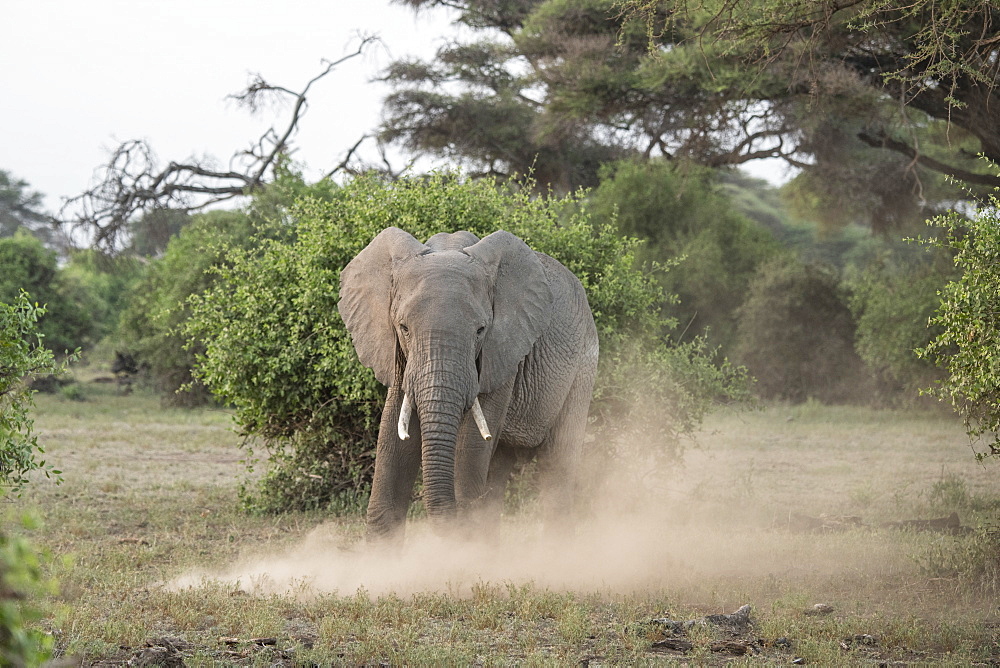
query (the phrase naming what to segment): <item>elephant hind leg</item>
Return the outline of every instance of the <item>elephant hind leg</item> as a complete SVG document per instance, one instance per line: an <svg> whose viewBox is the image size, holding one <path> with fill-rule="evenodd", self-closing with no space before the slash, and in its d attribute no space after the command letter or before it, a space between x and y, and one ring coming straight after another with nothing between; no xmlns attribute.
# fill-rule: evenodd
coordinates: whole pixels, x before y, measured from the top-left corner
<svg viewBox="0 0 1000 668"><path fill-rule="evenodd" d="M540 448L538 457L540 498L546 533L553 534L567 533L572 529L578 493L581 459L593 386L593 374L580 374L575 381L562 408Z"/></svg>
<svg viewBox="0 0 1000 668"><path fill-rule="evenodd" d="M504 503L506 489L514 467L517 461L517 452L501 444L494 454L490 464L486 493L484 497L482 507L485 518L489 521L498 522L502 512Z"/></svg>
<svg viewBox="0 0 1000 668"><path fill-rule="evenodd" d="M462 483L459 487L459 498L461 514L462 531L469 537L490 537L497 534L507 484L517 456L508 448L498 443L496 448L491 451L484 449L476 454L483 463L476 468L475 475L469 473L456 478ZM467 450L463 459L471 458Z"/></svg>

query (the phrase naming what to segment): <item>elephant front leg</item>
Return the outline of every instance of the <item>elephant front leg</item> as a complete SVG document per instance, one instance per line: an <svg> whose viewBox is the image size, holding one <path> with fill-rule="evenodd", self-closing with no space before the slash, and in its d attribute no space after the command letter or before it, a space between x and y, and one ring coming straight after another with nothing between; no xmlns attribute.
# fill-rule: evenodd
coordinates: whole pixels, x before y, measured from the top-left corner
<svg viewBox="0 0 1000 668"><path fill-rule="evenodd" d="M399 387L390 387L382 414L376 451L374 475L366 519L368 542L400 546L404 537L405 523L415 481L420 465L421 438L417 415L412 416L408 440L401 440L398 433L398 423L403 394Z"/></svg>
<svg viewBox="0 0 1000 668"><path fill-rule="evenodd" d="M492 435L489 441L484 439L471 414L465 416L461 425L456 454L455 483L460 519L460 529L467 537L481 537L495 534L498 527L504 491L513 464L508 464L507 449L503 447L503 423L509 404L509 388L503 388L500 392L481 397L484 415Z"/></svg>

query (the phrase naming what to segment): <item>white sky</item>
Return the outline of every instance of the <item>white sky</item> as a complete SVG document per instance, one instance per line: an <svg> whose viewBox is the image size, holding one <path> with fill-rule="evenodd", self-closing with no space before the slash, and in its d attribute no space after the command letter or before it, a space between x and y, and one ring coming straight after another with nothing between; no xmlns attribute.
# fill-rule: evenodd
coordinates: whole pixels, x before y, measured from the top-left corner
<svg viewBox="0 0 1000 668"><path fill-rule="evenodd" d="M296 160L306 163L316 177L339 162L346 150L380 122L381 100L389 89L369 81L394 59L407 55L430 57L447 37L458 33L447 10L415 13L385 0L168 0L6 0L0 13L0 166L46 196L46 207L53 212L64 198L80 193L90 184L94 171L121 140L147 139L161 162L210 155L224 166L234 152L245 148L277 119L279 128L289 116L273 110L254 117L225 97L245 87L251 73L258 72L269 82L297 90L320 71L322 59L335 60L356 49L359 33L380 35L385 46L374 45L365 56L348 61L312 89L309 109L294 140Z"/></svg>
<svg viewBox="0 0 1000 668"><path fill-rule="evenodd" d="M268 81L298 91L321 70L321 60L336 60L356 49L360 34L379 34L385 46L374 45L365 56L350 60L312 89L309 108L294 139L295 159L308 167L307 176L317 178L337 164L358 138L378 125L386 87L370 81L393 60L410 54L429 59L445 40L459 34L449 10L425 11L418 15L387 0L128 0L5 0L0 15L0 166L46 196L46 207L54 213L64 198L79 194L90 185L95 171L122 140L146 139L161 162L208 156L224 167L235 152L247 148L274 122L282 129L288 116L275 109L254 117L225 96L240 91L257 71ZM753 163L748 170L773 179L774 166Z"/></svg>

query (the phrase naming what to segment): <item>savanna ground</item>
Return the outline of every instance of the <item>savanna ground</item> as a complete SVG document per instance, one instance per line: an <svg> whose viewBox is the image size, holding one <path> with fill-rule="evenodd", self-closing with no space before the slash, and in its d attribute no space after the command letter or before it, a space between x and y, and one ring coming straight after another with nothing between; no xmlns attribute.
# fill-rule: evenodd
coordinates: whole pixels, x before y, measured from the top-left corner
<svg viewBox="0 0 1000 668"><path fill-rule="evenodd" d="M60 590L40 602L60 653L73 665L618 665L666 663L860 665L876 663L1000 664L1000 616L997 605L995 524L1000 503L996 464L976 464L959 421L944 413L892 412L813 405L711 415L666 490L631 495L631 501L598 503L605 509L565 542L551 544L522 512L504 520L504 540L483 547L443 543L416 527L403 555L372 554L363 548L361 519L306 512L259 518L241 513L237 499L244 457L225 411L164 409L151 394L118 395L113 387L87 384L80 402L58 395L38 395L36 424L48 461L64 472L61 486L40 478L8 510L8 522L27 509L43 523L30 537L50 554L48 570ZM733 610L750 603L750 626L697 625L678 635L654 619L686 620ZM886 522L947 516L955 512L964 526L984 529L959 535L885 527ZM634 492L646 482L628 475L622 485Z"/></svg>

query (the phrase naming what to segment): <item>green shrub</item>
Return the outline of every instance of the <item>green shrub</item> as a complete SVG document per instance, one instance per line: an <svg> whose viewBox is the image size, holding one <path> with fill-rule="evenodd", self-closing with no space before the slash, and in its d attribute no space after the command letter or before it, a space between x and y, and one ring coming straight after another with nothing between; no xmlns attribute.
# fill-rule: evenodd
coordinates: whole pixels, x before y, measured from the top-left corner
<svg viewBox="0 0 1000 668"><path fill-rule="evenodd" d="M842 295L837 274L814 265L806 265L787 255L766 263L751 284L746 300L738 312L737 340L733 358L745 365L757 381L756 390L762 398L802 402L810 398L826 403L867 402L875 392L873 381L854 348L855 323Z"/></svg>
<svg viewBox="0 0 1000 668"><path fill-rule="evenodd" d="M29 381L37 377L58 372L77 356L73 354L60 365L55 363L52 352L42 346L43 338L36 325L45 312L44 308L32 303L25 292L21 292L11 304L0 303L0 486L9 486L17 493L28 481L26 474L40 468L48 478L61 473L35 456L45 452L33 431L33 420L29 415L34 391L30 389Z"/></svg>
<svg viewBox="0 0 1000 668"><path fill-rule="evenodd" d="M218 277L210 270L225 261L232 249L255 247L261 239L291 232L289 210L295 198L307 195L321 199L329 199L338 187L328 179L308 186L300 174L283 162L278 171L277 180L256 194L245 209L233 211L213 211L191 216L170 240L160 258L151 261L131 292L118 329L115 348L129 351L150 375L155 389L162 393L165 403L184 406L200 405L210 401L210 393L192 376L191 369L202 347L197 343L190 344L179 329L189 316L188 297L209 289Z"/></svg>
<svg viewBox="0 0 1000 668"><path fill-rule="evenodd" d="M237 211L215 211L197 215L171 240L163 257L150 263L134 288L124 311L118 333L119 347L130 352L141 365L148 369L155 389L162 393L167 404L187 406L203 404L210 399L209 393L199 384L192 384L191 370L198 348L185 350L186 341L177 329L189 316L185 301L188 296L205 290L213 284L214 276L206 271L221 262L230 248L249 244L255 230L247 215Z"/></svg>
<svg viewBox="0 0 1000 668"><path fill-rule="evenodd" d="M37 313L39 331L46 340L46 345L58 353L77 347L81 337L77 329L79 325L77 314L69 312L68 305L57 287L58 265L56 253L44 247L41 241L23 229L19 229L12 237L0 238L0 265L3 269L0 279L0 303L12 304L17 301L22 290L28 292L46 308Z"/></svg>
<svg viewBox="0 0 1000 668"><path fill-rule="evenodd" d="M851 284L852 292L848 302L857 323L856 349L861 358L883 383L890 399L911 403L917 398L919 389L932 383L939 375L930 361L918 357L915 351L924 346L940 333L940 329L928 327L928 323L940 301L938 293L947 281L947 275L932 263L925 262L897 268L880 263L870 268Z"/></svg>
<svg viewBox="0 0 1000 668"><path fill-rule="evenodd" d="M30 601L31 598L43 593L51 593L55 586L43 578L40 556L26 539L0 532L0 665L16 668L32 668L43 665L51 657L54 644L53 637L30 627L41 617ZM30 520L26 518L21 521L24 526L30 526Z"/></svg>
<svg viewBox="0 0 1000 668"><path fill-rule="evenodd" d="M111 257L92 249L72 251L67 263L60 268L58 276L58 288L65 301L72 306L70 310L71 317L86 323L76 329L82 333L77 345L86 349L91 350L104 339L111 337L118 328L121 315L126 307L128 297L143 272L145 263L126 255Z"/></svg>
<svg viewBox="0 0 1000 668"><path fill-rule="evenodd" d="M929 393L950 403L964 419L970 437L974 439L985 437L989 455L1000 455L1000 297L1000 199L993 195L988 206L983 206L971 220L955 213L933 219L930 224L944 229L943 236L924 240L928 244L954 252L954 265L961 274L942 289L940 304L930 322L940 333L917 353L923 359L930 360L945 370L945 378Z"/></svg>
<svg viewBox="0 0 1000 668"><path fill-rule="evenodd" d="M955 579L964 586L995 596L1000 592L1000 531L995 527L980 527L967 534L955 537L944 536L934 542L920 554L915 557L921 568L929 577Z"/></svg>
<svg viewBox="0 0 1000 668"><path fill-rule="evenodd" d="M668 311L682 323L685 340L691 340L708 330L708 339L728 353L735 333L736 312L759 265L777 253L779 248L770 231L737 212L728 195L721 187L718 173L691 165L679 167L667 161L623 161L603 170L601 184L588 196L588 207L595 221L617 225L622 234L647 241L635 252L641 262L673 263L677 258L683 258L660 277L666 292L677 295L680 301L669 306Z"/></svg>
<svg viewBox="0 0 1000 668"><path fill-rule="evenodd" d="M337 310L340 270L385 227L395 224L422 240L440 231L466 229L482 237L501 228L520 236L528 245L561 261L581 279L588 293L601 340L601 365L592 413L601 429L620 429L636 398L645 404L660 397L663 414L675 410L661 429L672 437L696 424L712 399L734 393L738 371L705 363L700 341L674 349L661 338L676 325L660 311L665 298L652 275L634 269L637 240L621 237L611 226L594 228L581 208L581 197L536 198L510 184L501 187L485 182L467 182L452 174L387 183L374 176L359 177L334 195L332 201L304 200L295 212L295 233L291 239L264 240L258 249L235 251L217 271L220 280L210 291L193 299L186 334L205 346L195 373L219 398L235 407L237 421L245 434L260 439L269 451L272 465L257 488L244 490L248 505L261 511L326 506L337 497L360 498L369 484L384 388L361 366Z"/></svg>

